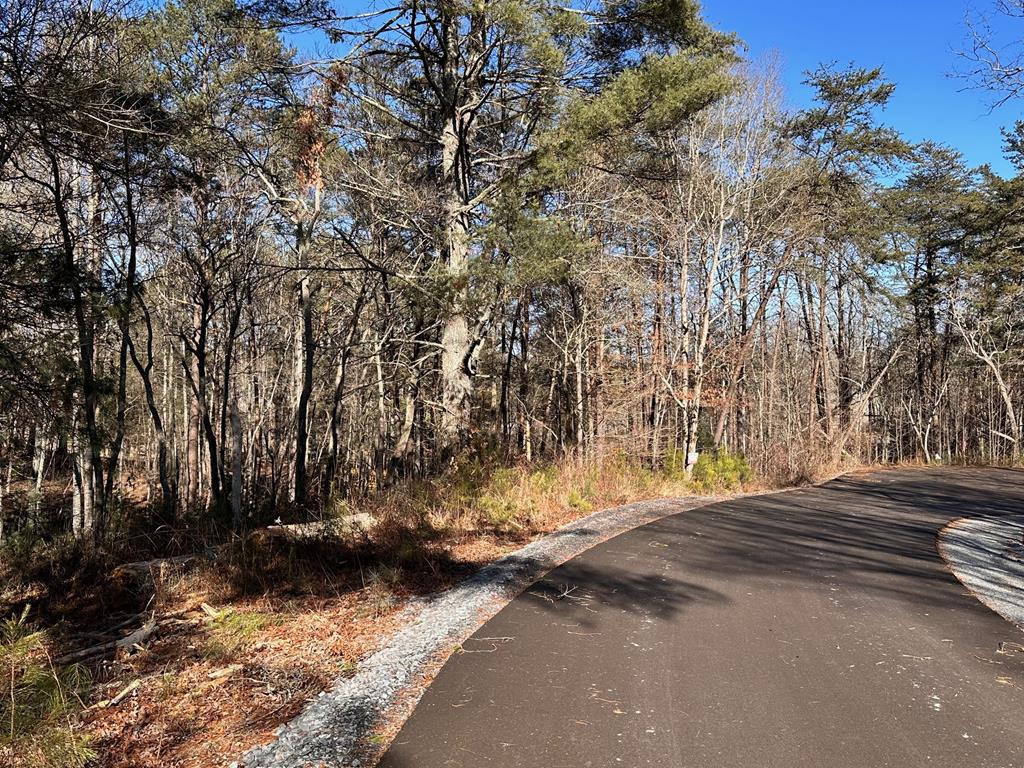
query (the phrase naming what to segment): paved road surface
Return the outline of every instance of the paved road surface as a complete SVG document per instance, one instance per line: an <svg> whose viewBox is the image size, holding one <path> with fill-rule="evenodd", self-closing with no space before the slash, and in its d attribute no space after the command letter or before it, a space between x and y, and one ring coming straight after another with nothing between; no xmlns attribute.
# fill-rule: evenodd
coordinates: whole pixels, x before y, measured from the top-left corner
<svg viewBox="0 0 1024 768"><path fill-rule="evenodd" d="M650 524L600 545L552 572L487 623L442 670L384 758L381 768L642 768L812 768L946 766L950 768L1024 768L1024 656L997 653L999 641L1024 641L1024 633L982 606L945 568L935 549L936 532L949 520L968 515L1024 512L1024 472L955 469L877 473L843 478L821 487L718 504Z"/></svg>

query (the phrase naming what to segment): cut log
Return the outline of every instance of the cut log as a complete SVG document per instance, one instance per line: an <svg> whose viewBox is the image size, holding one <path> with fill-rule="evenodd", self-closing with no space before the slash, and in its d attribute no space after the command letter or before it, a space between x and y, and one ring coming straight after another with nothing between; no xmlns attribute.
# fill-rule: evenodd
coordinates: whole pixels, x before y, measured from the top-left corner
<svg viewBox="0 0 1024 768"><path fill-rule="evenodd" d="M377 521L372 515L365 513L356 513L333 520L302 523L272 525L252 532L249 536L259 540L315 538L340 533L364 533L370 531Z"/></svg>

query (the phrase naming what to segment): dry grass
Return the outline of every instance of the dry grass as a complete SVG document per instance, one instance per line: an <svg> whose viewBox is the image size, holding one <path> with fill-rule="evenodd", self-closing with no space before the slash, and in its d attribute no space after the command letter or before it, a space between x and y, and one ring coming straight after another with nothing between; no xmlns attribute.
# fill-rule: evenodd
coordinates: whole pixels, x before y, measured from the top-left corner
<svg viewBox="0 0 1024 768"><path fill-rule="evenodd" d="M475 463L466 464L438 478L409 484L374 501L366 510L377 517L376 535L407 537L410 531L419 531L422 536L459 540L465 537L486 536L511 537L516 540L552 530L593 510L654 497L686 495L694 491L694 486L679 474L653 472L622 458L616 458L601 463L569 461L557 464L509 467Z"/></svg>

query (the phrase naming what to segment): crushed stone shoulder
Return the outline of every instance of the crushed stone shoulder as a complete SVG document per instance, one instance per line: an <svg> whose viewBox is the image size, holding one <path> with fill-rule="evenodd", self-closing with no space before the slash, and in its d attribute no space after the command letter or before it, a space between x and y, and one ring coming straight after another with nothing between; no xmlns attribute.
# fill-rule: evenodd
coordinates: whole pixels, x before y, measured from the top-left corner
<svg viewBox="0 0 1024 768"><path fill-rule="evenodd" d="M1021 542L1024 535L1024 514L1011 516L963 518L950 523L940 532L938 542L939 551L956 577L983 603L1024 631L1024 547Z"/></svg>
<svg viewBox="0 0 1024 768"><path fill-rule="evenodd" d="M452 589L414 603L408 610L410 623L392 637L384 647L360 663L354 676L337 680L332 688L313 699L295 719L279 728L273 741L248 752L239 765L249 768L296 768L313 765L328 768L353 768L368 764L367 753L375 751L365 741L369 731L397 706L404 709L398 716L408 716L419 697L415 689L464 640L533 582L562 563L605 540L661 518L721 500L721 497L700 496L639 502L597 512L569 524L492 563Z"/></svg>

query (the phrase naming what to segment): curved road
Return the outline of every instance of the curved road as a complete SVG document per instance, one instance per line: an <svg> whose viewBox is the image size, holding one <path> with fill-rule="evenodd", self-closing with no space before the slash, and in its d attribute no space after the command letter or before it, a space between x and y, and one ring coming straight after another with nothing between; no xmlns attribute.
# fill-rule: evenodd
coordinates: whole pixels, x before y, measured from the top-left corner
<svg viewBox="0 0 1024 768"><path fill-rule="evenodd" d="M661 520L610 540L557 568L484 625L443 668L381 762L382 768L641 768L812 768L943 766L951 768L1024 768L1024 654L999 653L999 641L1024 642L1022 632L983 606L947 571L935 548L936 533L950 520L969 515L1024 512L1024 473L998 470L945 469L883 472L842 478L820 487L717 504Z"/></svg>

